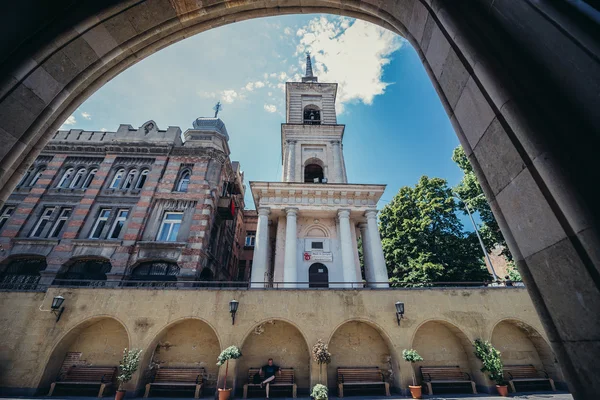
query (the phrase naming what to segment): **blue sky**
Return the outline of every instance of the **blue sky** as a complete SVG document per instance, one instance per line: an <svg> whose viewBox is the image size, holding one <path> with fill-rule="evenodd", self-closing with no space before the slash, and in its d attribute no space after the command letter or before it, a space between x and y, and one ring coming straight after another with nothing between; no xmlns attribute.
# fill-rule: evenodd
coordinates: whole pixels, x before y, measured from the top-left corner
<svg viewBox="0 0 600 400"><path fill-rule="evenodd" d="M453 186L461 179L462 173L451 159L452 151L459 143L441 103L414 49L399 36L366 22L331 15L299 15L256 19L225 26L202 33L166 48L134 65L97 91L67 120L61 129L116 130L121 123L138 127L148 120L154 120L161 129L179 125L184 132L197 116L212 116L214 104L219 100L225 105L220 115L230 134L231 159L240 161L246 181L277 181L281 180L280 124L285 122L283 82L298 79L304 68L304 51L310 50L314 57L314 68L320 82L339 82L338 103L338 123L345 124L344 151L349 183L382 183L388 185L379 207L385 205L402 186L415 184L421 175L443 177ZM254 207L248 190L246 198L247 207Z"/></svg>

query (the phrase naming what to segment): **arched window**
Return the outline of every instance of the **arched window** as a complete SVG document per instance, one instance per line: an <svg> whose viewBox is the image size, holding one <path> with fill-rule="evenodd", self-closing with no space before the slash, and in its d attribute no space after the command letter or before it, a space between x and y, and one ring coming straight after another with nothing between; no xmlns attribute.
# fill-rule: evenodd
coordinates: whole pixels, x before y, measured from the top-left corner
<svg viewBox="0 0 600 400"><path fill-rule="evenodd" d="M33 171L33 168L29 168L31 169L28 169L24 176L21 179L17 185L17 187L21 187L26 185L26 183L30 177Z"/></svg>
<svg viewBox="0 0 600 400"><path fill-rule="evenodd" d="M41 176L42 174L46 169L46 168L47 167L43 166L39 168L38 169L31 181L29 182L28 186L34 186L37 182Z"/></svg>
<svg viewBox="0 0 600 400"><path fill-rule="evenodd" d="M320 165L316 164L309 164L305 166L304 175L304 183L319 183L323 181L324 176L323 169Z"/></svg>
<svg viewBox="0 0 600 400"><path fill-rule="evenodd" d="M91 184L98 170L97 168L93 168L88 174L86 177L84 182L82 186L83 189L87 189Z"/></svg>
<svg viewBox="0 0 600 400"><path fill-rule="evenodd" d="M135 189L142 189L147 179L149 172L149 170L147 169L143 169L145 170L142 170L135 186Z"/></svg>
<svg viewBox="0 0 600 400"><path fill-rule="evenodd" d="M76 188L80 186L83 180L86 173L86 169L84 168L80 168L77 172L72 180L70 185L68 186L71 188Z"/></svg>
<svg viewBox="0 0 600 400"><path fill-rule="evenodd" d="M179 266L175 262L161 261L150 261L141 263L132 271L131 278L132 280L141 281L176 281L180 270Z"/></svg>
<svg viewBox="0 0 600 400"><path fill-rule="evenodd" d="M137 174L137 169L133 169L129 171L123 185L123 189L129 189L133 186L134 180Z"/></svg>
<svg viewBox="0 0 600 400"><path fill-rule="evenodd" d="M120 169L118 170L117 170L111 183L110 188L115 189L119 188L124 175L125 171L124 169Z"/></svg>
<svg viewBox="0 0 600 400"><path fill-rule="evenodd" d="M74 170L74 168L68 168L63 174L57 186L57 187L61 188L65 188L69 186L68 185L69 181L73 174Z"/></svg>
<svg viewBox="0 0 600 400"><path fill-rule="evenodd" d="M315 105L307 105L304 109L304 124L311 124L316 125L321 124L321 119L320 112L319 108Z"/></svg>
<svg viewBox="0 0 600 400"><path fill-rule="evenodd" d="M179 180L177 184L177 191L180 192L187 192L190 181L191 174L189 170L184 170L181 174Z"/></svg>
<svg viewBox="0 0 600 400"><path fill-rule="evenodd" d="M318 263L313 263L309 268L309 288L329 288L328 268L324 264Z"/></svg>
<svg viewBox="0 0 600 400"><path fill-rule="evenodd" d="M35 289L40 279L40 271L44 270L47 265L44 257L20 257L11 260L6 267L0 274L0 288L26 290Z"/></svg>
<svg viewBox="0 0 600 400"><path fill-rule="evenodd" d="M108 260L100 258L88 258L84 259L79 259L69 263L64 273L57 274L55 284L62 285L89 286L104 286L104 282L97 283L93 281L106 281L106 274L111 271L112 266Z"/></svg>

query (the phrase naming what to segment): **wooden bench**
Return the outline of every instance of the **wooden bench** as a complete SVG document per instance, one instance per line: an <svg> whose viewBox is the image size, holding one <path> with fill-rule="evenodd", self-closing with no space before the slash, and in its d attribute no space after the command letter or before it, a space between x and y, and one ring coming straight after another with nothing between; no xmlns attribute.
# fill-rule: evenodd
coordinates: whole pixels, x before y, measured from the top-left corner
<svg viewBox="0 0 600 400"><path fill-rule="evenodd" d="M344 385L353 386L360 386L383 385L385 390L385 395L390 397L389 383L385 382L385 377L379 367L354 367L350 368L344 367L337 367L338 389L338 396L343 399L344 391Z"/></svg>
<svg viewBox="0 0 600 400"><path fill-rule="evenodd" d="M290 387L292 391L293 398L296 398L297 392L297 386L295 382L294 368L281 368L281 373L276 373L274 381L270 382L265 385L265 391L268 384L270 388L277 387ZM264 376L263 371L259 368L250 368L248 371L248 378L247 382L243 387L243 398L247 398L248 390L254 388L260 388L260 384L254 384L254 374L259 373L262 381Z"/></svg>
<svg viewBox="0 0 600 400"><path fill-rule="evenodd" d="M556 391L554 382L545 371L537 371L533 365L504 365L504 372L505 376L508 381L513 392L516 392L515 382L547 382L553 391ZM545 375L542 378L541 374Z"/></svg>
<svg viewBox="0 0 600 400"><path fill-rule="evenodd" d="M191 387L195 388L195 393L194 398L197 399L201 396L201 390L205 373L205 368L158 368L155 372L151 382L147 384L144 396L144 399L148 397L153 386L166 387Z"/></svg>
<svg viewBox="0 0 600 400"><path fill-rule="evenodd" d="M73 366L68 369L66 373L60 375L57 379L57 381L52 383L48 395L51 397L57 385L67 385L83 387L84 386L92 386L99 385L98 397L102 397L104 392L105 388L113 385L117 374L117 367L78 366Z"/></svg>
<svg viewBox="0 0 600 400"><path fill-rule="evenodd" d="M475 382L473 381L468 373L461 371L459 366L422 367L420 369L423 382L427 385L429 395L433 394L432 385L438 384L449 385L470 385L472 390L473 394L477 394Z"/></svg>

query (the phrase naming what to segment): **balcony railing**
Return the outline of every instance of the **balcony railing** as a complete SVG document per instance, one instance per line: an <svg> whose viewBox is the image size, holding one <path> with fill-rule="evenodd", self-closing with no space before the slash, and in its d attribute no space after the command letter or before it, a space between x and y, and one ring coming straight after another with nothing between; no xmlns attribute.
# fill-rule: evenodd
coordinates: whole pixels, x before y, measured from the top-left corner
<svg viewBox="0 0 600 400"><path fill-rule="evenodd" d="M321 123L321 121L319 120L309 120L305 119L304 121L303 119L303 123L309 125L320 125Z"/></svg>
<svg viewBox="0 0 600 400"><path fill-rule="evenodd" d="M401 286L384 282L367 283L363 282L264 282L216 281L160 281L110 280L61 280L55 279L51 285L45 284L0 283L0 291L45 291L50 287L98 289L134 289L157 290L283 290L295 289L314 290L350 289L355 290L405 290L424 289L497 288L509 288L524 287L523 282L512 282L512 286L507 286L503 283L477 282L424 282Z"/></svg>

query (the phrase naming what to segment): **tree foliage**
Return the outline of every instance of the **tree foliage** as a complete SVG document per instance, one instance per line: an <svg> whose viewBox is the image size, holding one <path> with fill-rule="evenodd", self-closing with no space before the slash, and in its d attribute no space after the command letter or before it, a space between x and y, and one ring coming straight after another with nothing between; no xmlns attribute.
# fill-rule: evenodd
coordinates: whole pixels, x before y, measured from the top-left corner
<svg viewBox="0 0 600 400"><path fill-rule="evenodd" d="M128 350L130 349L125 348L123 353L123 357L119 364L117 380L118 382L118 389L121 390L124 384L130 381L133 375L137 370L139 366L140 358L142 351L143 350L135 349Z"/></svg>
<svg viewBox="0 0 600 400"><path fill-rule="evenodd" d="M464 173L463 180L453 189L468 206L472 212L477 212L481 219L480 233L487 249L490 250L496 247L501 247L503 255L510 261L512 258L498 224L485 197L472 167L462 147L458 145L453 152L452 159ZM463 213L467 214L463 202L459 202L459 206Z"/></svg>
<svg viewBox="0 0 600 400"><path fill-rule="evenodd" d="M505 385L506 383L503 374L503 363L501 359L501 353L496 349L493 346L490 342L479 339L476 339L474 345L476 357L482 361L483 366L481 369L482 372L488 372L490 379L498 385Z"/></svg>
<svg viewBox="0 0 600 400"><path fill-rule="evenodd" d="M475 233L463 233L463 227L457 216L458 205L452 196L452 192L444 179L423 176L415 186L401 188L391 202L383 208L380 217L380 229L384 252L391 283L402 286L417 286L433 282L483 281L489 278Z"/></svg>

